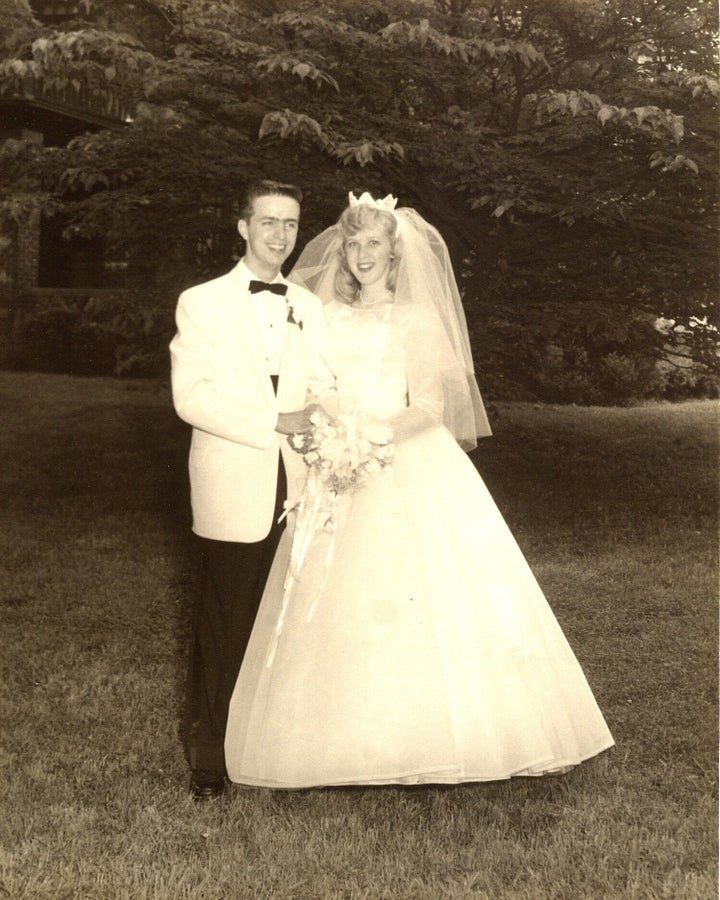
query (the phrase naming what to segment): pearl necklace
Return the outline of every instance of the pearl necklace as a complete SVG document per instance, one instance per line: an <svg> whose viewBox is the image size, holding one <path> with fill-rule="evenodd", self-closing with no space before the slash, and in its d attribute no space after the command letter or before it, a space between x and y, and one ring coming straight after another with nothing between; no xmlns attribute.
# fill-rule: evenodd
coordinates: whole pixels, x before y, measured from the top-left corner
<svg viewBox="0 0 720 900"><path fill-rule="evenodd" d="M393 296L389 291L385 296L381 296L375 299L371 299L367 294L363 286L360 290L360 301L363 306L369 306L378 305L384 302L392 302Z"/></svg>

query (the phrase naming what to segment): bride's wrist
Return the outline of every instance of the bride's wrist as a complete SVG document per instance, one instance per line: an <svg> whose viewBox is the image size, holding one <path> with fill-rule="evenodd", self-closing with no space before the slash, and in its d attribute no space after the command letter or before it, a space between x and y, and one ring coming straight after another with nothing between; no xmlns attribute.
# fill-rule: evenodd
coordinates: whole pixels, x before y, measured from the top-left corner
<svg viewBox="0 0 720 900"><path fill-rule="evenodd" d="M393 443L394 439L394 435L393 430L388 423L376 418L364 420L360 427L360 432L362 436L374 444L380 445Z"/></svg>

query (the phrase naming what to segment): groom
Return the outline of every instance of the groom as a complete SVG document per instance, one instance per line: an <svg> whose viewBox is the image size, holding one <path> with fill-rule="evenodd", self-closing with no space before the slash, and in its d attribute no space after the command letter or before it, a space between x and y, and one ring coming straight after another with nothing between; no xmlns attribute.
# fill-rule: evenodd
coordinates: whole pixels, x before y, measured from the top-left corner
<svg viewBox="0 0 720 900"><path fill-rule="evenodd" d="M249 186L237 228L246 245L245 256L230 273L182 292L176 309L177 332L170 345L173 399L177 414L193 427L189 463L193 528L201 548L201 584L194 617L187 700L188 747L191 770L190 793L198 801L218 797L225 791L226 777L223 746L229 703L282 528L276 524L286 498L292 503L301 485L304 469L302 458L290 450L284 435L309 432L314 405L305 407L307 383L322 321L321 303L312 293L285 280L279 271L296 244L302 194L295 186L265 180Z"/></svg>

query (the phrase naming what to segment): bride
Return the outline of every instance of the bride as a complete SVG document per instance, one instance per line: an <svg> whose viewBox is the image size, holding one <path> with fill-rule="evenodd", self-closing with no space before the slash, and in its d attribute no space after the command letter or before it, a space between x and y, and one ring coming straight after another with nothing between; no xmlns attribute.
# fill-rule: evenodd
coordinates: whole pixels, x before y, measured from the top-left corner
<svg viewBox="0 0 720 900"><path fill-rule="evenodd" d="M377 465L360 488L334 498L331 528L311 530L300 561L296 553L302 515L281 540L232 699L225 743L227 771L232 782L277 788L302 788L321 785L458 783L562 772L614 745L612 738L579 665L516 542L465 451L490 431L475 381L464 314L444 241L436 230L411 208L396 209L396 200L353 196L337 224L309 243L291 277L302 282L325 302L326 334L312 387L332 422L356 423L351 428L375 441L392 440L392 465Z"/></svg>

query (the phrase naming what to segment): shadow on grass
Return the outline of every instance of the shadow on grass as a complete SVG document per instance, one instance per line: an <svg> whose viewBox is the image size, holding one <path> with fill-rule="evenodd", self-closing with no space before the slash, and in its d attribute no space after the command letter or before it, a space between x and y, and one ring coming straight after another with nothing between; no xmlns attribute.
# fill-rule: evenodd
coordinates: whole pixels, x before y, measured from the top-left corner
<svg viewBox="0 0 720 900"><path fill-rule="evenodd" d="M17 898L219 898L478 898L517 900L595 900L599 897L662 897L701 900L716 894L717 406L699 403L616 410L503 405L494 435L472 456L535 571L580 660L617 742L617 748L561 777L434 788L363 788L284 792L232 789L221 803L198 808L186 797L186 767L179 740L189 619L196 587L186 468L189 431L173 413L167 388L162 384L1 373L0 491L4 500L0 604L3 613L2 756L8 778L0 838L0 893Z"/></svg>

